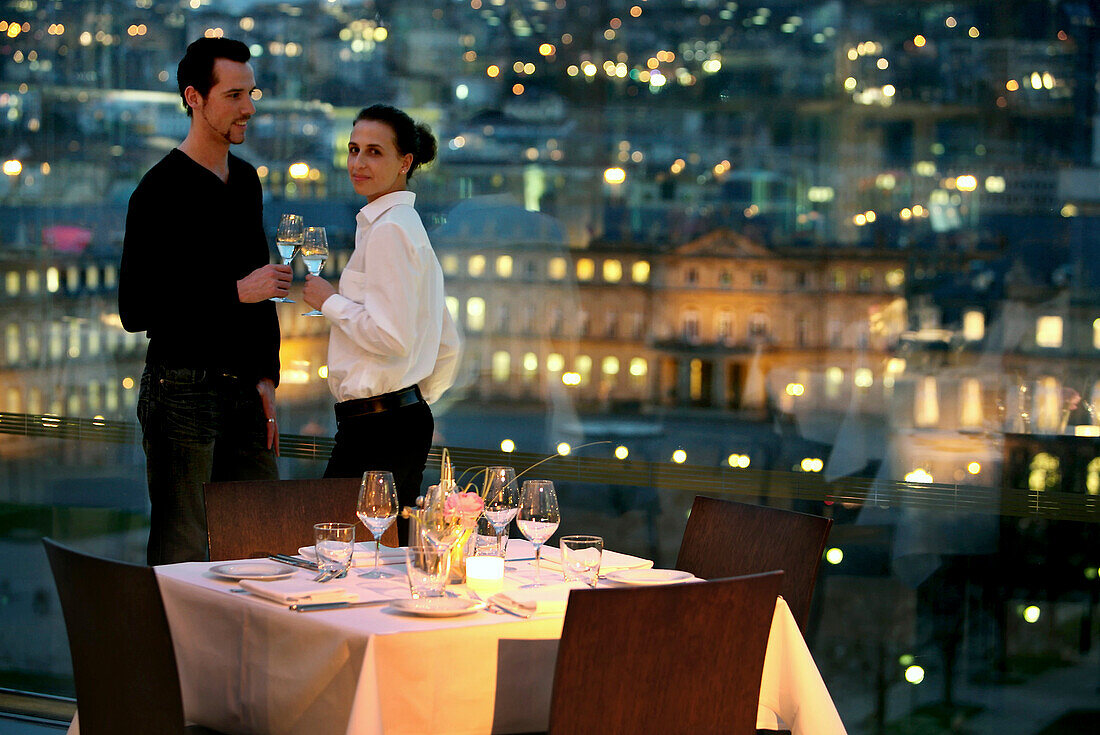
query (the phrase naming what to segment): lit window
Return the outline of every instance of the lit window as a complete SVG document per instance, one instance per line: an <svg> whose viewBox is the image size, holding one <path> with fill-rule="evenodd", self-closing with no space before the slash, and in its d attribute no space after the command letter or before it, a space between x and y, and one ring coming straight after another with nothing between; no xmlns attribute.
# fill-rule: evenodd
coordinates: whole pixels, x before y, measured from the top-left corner
<svg viewBox="0 0 1100 735"><path fill-rule="evenodd" d="M62 358L64 349L62 326L60 323L54 322L49 325L49 340L48 344L49 356L51 360L58 361Z"/></svg>
<svg viewBox="0 0 1100 735"><path fill-rule="evenodd" d="M66 271L66 289L69 291L75 291L79 289L80 281L80 270L75 266L70 266Z"/></svg>
<svg viewBox="0 0 1100 735"><path fill-rule="evenodd" d="M471 256L467 264L467 272L472 277L480 277L485 273L486 260L483 255L476 255Z"/></svg>
<svg viewBox="0 0 1100 735"><path fill-rule="evenodd" d="M94 356L99 355L101 350L102 336L101 331L94 322L88 331L87 338L87 348L88 354Z"/></svg>
<svg viewBox="0 0 1100 735"><path fill-rule="evenodd" d="M632 266L632 280L636 283L647 283L650 275L650 264L646 261L637 261Z"/></svg>
<svg viewBox="0 0 1100 735"><path fill-rule="evenodd" d="M589 281L593 279L595 274L595 264L593 260L589 258L581 258L576 263L576 276L578 281Z"/></svg>
<svg viewBox="0 0 1100 735"><path fill-rule="evenodd" d="M1093 336L1092 341L1095 349L1100 349L1100 318L1094 320L1092 327L1093 327Z"/></svg>
<svg viewBox="0 0 1100 735"><path fill-rule="evenodd" d="M618 283L622 277L622 263L618 260L610 259L603 262L603 280L609 283Z"/></svg>
<svg viewBox="0 0 1100 735"><path fill-rule="evenodd" d="M858 279L858 288L863 292L871 289L873 282L873 271L869 268L865 268L860 271Z"/></svg>
<svg viewBox="0 0 1100 735"><path fill-rule="evenodd" d="M448 310L453 321L458 322L459 320L459 302L458 298L451 296L447 296L445 299L445 303Z"/></svg>
<svg viewBox="0 0 1100 735"><path fill-rule="evenodd" d="M97 266L88 266L85 272L85 276L86 286L90 289L95 289L99 287L99 278L100 272Z"/></svg>
<svg viewBox="0 0 1100 735"><path fill-rule="evenodd" d="M484 330L485 320L485 300L479 297L473 297L467 300L466 309L466 323L467 329L474 332L478 332Z"/></svg>
<svg viewBox="0 0 1100 735"><path fill-rule="evenodd" d="M18 272L12 271L8 271L5 277L5 290L8 296L17 296L20 291L20 278Z"/></svg>
<svg viewBox="0 0 1100 735"><path fill-rule="evenodd" d="M453 254L443 255L441 263L443 272L448 275L455 275L459 269L459 258Z"/></svg>
<svg viewBox="0 0 1100 735"><path fill-rule="evenodd" d="M872 386L874 381L872 370L868 368L857 368L854 372L853 383L860 388L868 388Z"/></svg>
<svg viewBox="0 0 1100 735"><path fill-rule="evenodd" d="M696 401L701 401L703 397L704 365L702 360L695 358L690 361L689 366L689 392L691 400Z"/></svg>
<svg viewBox="0 0 1100 735"><path fill-rule="evenodd" d="M565 259L561 257L555 257L550 259L548 266L548 275L551 280L559 281L565 278L567 274L567 263Z"/></svg>
<svg viewBox="0 0 1100 735"><path fill-rule="evenodd" d="M81 335L80 322L72 321L69 325L67 356L71 358L76 358L80 356L81 352Z"/></svg>
<svg viewBox="0 0 1100 735"><path fill-rule="evenodd" d="M938 388L937 381L934 376L925 376L917 382L914 407L914 419L917 427L933 427L939 424L939 411Z"/></svg>
<svg viewBox="0 0 1100 735"><path fill-rule="evenodd" d="M22 397L20 391L16 388L9 387L6 392L6 411L14 413L20 413L23 411L22 402Z"/></svg>
<svg viewBox="0 0 1100 735"><path fill-rule="evenodd" d="M836 366L827 368L825 373L826 383L826 396L830 398L835 398L839 397L844 380L844 370Z"/></svg>
<svg viewBox="0 0 1100 735"><path fill-rule="evenodd" d="M844 270L833 270L832 278L834 290L844 290L846 286L846 276Z"/></svg>
<svg viewBox="0 0 1100 735"><path fill-rule="evenodd" d="M26 350L28 359L32 360L36 360L40 357L41 345L39 338L39 330L36 324L31 323L26 326Z"/></svg>
<svg viewBox="0 0 1100 735"><path fill-rule="evenodd" d="M34 387L30 390L27 407L27 412L33 414L39 414L43 413L44 401L44 397L41 388Z"/></svg>
<svg viewBox="0 0 1100 735"><path fill-rule="evenodd" d="M893 290L901 289L905 282L905 275L903 269L892 269L886 273L885 280L887 287Z"/></svg>
<svg viewBox="0 0 1100 735"><path fill-rule="evenodd" d="M502 278L511 278L513 271L513 260L511 256L505 255L503 256L499 256L496 261L496 275Z"/></svg>
<svg viewBox="0 0 1100 735"><path fill-rule="evenodd" d="M524 354L522 363L524 372L529 377L533 377L538 368L538 358L535 352L528 352Z"/></svg>
<svg viewBox="0 0 1100 735"><path fill-rule="evenodd" d="M548 372L555 373L560 373L564 368L564 357L559 353L548 353L546 360L546 367Z"/></svg>
<svg viewBox="0 0 1100 735"><path fill-rule="evenodd" d="M40 288L40 274L36 271L32 270L26 272L26 287L27 293L33 295L38 293Z"/></svg>
<svg viewBox="0 0 1100 735"><path fill-rule="evenodd" d="M963 331L964 339L968 341L979 341L984 338L985 324L985 319L984 314L980 311L972 310L966 312L964 316Z"/></svg>
<svg viewBox="0 0 1100 735"><path fill-rule="evenodd" d="M602 364L602 370L603 374L611 376L619 374L620 364L618 358L613 356L608 356L603 359Z"/></svg>
<svg viewBox="0 0 1100 735"><path fill-rule="evenodd" d="M646 358L636 357L631 359L629 367L630 374L636 378L644 378L648 372L648 364Z"/></svg>
<svg viewBox="0 0 1100 735"><path fill-rule="evenodd" d="M105 287L109 288L114 286L116 281L117 275L116 267L112 265L109 265L104 268L103 274L103 283Z"/></svg>
<svg viewBox="0 0 1100 735"><path fill-rule="evenodd" d="M1049 348L1058 348L1062 346L1063 332L1063 324L1061 316L1048 316L1038 317L1036 324L1036 345L1040 347Z"/></svg>
<svg viewBox="0 0 1100 735"><path fill-rule="evenodd" d="M89 410L95 412L99 411L101 407L101 384L97 381L94 380L89 382L87 392L88 400L87 400Z"/></svg>
<svg viewBox="0 0 1100 735"><path fill-rule="evenodd" d="M587 384L590 380L592 368L592 360L590 356L586 355L578 355L575 360L575 370L580 377L581 384Z"/></svg>
<svg viewBox="0 0 1100 735"><path fill-rule="evenodd" d="M508 352L504 351L496 351L492 357L492 377L494 382L499 383L504 383L508 382L510 375L510 356Z"/></svg>
<svg viewBox="0 0 1100 735"><path fill-rule="evenodd" d="M5 350L6 360L8 364L16 364L20 359L21 355L20 330L18 324L12 323L7 325L5 332Z"/></svg>
<svg viewBox="0 0 1100 735"><path fill-rule="evenodd" d="M981 386L980 381L975 378L966 378L961 381L960 390L959 408L960 412L959 418L961 427L971 429L980 428L983 423L983 416Z"/></svg>
<svg viewBox="0 0 1100 735"><path fill-rule="evenodd" d="M60 273L58 268L50 266L46 271L46 288L49 293L56 293L60 288Z"/></svg>

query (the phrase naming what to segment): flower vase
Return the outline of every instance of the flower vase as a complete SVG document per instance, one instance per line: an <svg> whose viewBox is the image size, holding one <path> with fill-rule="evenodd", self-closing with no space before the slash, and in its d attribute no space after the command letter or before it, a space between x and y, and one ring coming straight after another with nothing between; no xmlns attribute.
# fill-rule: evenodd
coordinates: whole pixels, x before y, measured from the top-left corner
<svg viewBox="0 0 1100 735"><path fill-rule="evenodd" d="M450 572L448 582L450 584L464 584L466 581L466 559L471 554L470 543L473 537L472 529L465 529L462 535L450 548Z"/></svg>

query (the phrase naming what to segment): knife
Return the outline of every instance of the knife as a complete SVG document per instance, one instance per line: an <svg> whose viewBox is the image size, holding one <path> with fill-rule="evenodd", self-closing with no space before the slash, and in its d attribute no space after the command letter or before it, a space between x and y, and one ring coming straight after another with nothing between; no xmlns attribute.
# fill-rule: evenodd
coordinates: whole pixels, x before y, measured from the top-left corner
<svg viewBox="0 0 1100 735"><path fill-rule="evenodd" d="M363 607L387 605L395 602L395 599L380 599L382 600L360 601L338 601L323 603L299 603L290 605L288 609L298 612L305 612L355 607Z"/></svg>
<svg viewBox="0 0 1100 735"><path fill-rule="evenodd" d="M267 558L286 564L317 571L318 567L317 563L284 554L268 554Z"/></svg>

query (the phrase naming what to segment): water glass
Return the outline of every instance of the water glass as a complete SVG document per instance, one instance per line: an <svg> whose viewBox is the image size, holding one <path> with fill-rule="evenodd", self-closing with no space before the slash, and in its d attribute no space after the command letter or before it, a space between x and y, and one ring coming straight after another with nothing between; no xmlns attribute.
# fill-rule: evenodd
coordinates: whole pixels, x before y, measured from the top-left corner
<svg viewBox="0 0 1100 735"><path fill-rule="evenodd" d="M509 536L509 527L505 526L500 533L499 546L498 542L498 534L492 522L483 515L478 520L476 529L472 537L471 556L498 556L505 559Z"/></svg>
<svg viewBox="0 0 1100 735"><path fill-rule="evenodd" d="M406 550L406 569L412 599L424 597L442 597L450 572L450 557L449 548L442 548L433 544L409 546Z"/></svg>
<svg viewBox="0 0 1100 735"><path fill-rule="evenodd" d="M604 543L601 537L589 535L573 535L561 537L560 541L561 563L565 582L580 581L591 587L596 587L598 579Z"/></svg>
<svg viewBox="0 0 1100 735"><path fill-rule="evenodd" d="M354 546L355 524L332 522L314 524L315 551L320 569L339 573L334 576L344 576L351 565Z"/></svg>

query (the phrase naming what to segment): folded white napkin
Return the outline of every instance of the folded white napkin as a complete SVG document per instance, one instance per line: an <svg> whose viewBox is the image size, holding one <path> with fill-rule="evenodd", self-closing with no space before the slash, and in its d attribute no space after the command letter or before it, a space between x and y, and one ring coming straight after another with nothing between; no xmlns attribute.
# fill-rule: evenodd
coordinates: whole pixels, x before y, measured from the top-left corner
<svg viewBox="0 0 1100 735"><path fill-rule="evenodd" d="M567 605L569 592L573 589L588 589L586 584L579 582L548 585L532 588L518 588L495 594L490 598L490 602L496 602L502 606L519 608L530 614L540 614L549 613L560 614L565 612Z"/></svg>
<svg viewBox="0 0 1100 735"><path fill-rule="evenodd" d="M287 605L306 602L315 603L358 600L358 595L342 587L334 587L329 584L291 578L282 580L270 581L241 580L240 586L255 595Z"/></svg>
<svg viewBox="0 0 1100 735"><path fill-rule="evenodd" d="M352 567L372 567L374 563L374 541L368 542L358 542L354 543ZM396 564L405 564L405 548L381 546L379 556L379 565ZM298 550L299 555L312 561L316 561L315 546L305 546Z"/></svg>
<svg viewBox="0 0 1100 735"><path fill-rule="evenodd" d="M645 569L654 567L653 561L604 549L601 556L600 575L610 572L631 569ZM561 553L559 547L544 546L541 553L541 561L548 567L555 569L561 569Z"/></svg>

